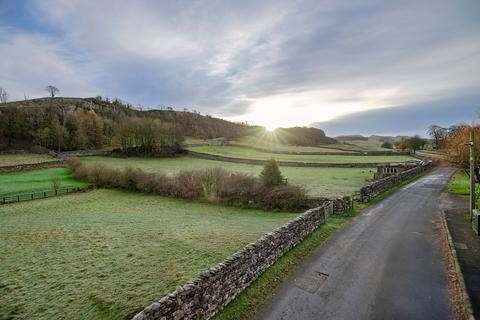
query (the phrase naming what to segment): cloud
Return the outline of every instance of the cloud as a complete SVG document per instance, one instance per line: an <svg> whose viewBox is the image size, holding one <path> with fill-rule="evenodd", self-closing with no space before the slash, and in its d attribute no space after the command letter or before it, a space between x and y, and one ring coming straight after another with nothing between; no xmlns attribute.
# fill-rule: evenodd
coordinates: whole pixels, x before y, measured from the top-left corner
<svg viewBox="0 0 480 320"><path fill-rule="evenodd" d="M475 0L434 0L391 2L376 0L342 2L305 0L293 1L125 1L36 0L25 4L38 27L33 30L17 30L18 26L3 26L7 31L3 38L9 46L5 64L20 67L15 55L22 50L18 37L28 38L30 50L42 52L40 56L58 59L60 67L50 67L50 76L74 95L83 95L88 92L115 97L152 107L163 104L200 110L205 113L258 123L272 122L302 125L317 120L326 120L349 112L473 94L480 86L480 68L480 3ZM19 73L14 69L7 69L0 79L13 92L21 92L22 85L28 82L29 73L26 67ZM42 71L32 69L32 82L37 82ZM280 109L275 120L268 116Z"/></svg>
<svg viewBox="0 0 480 320"><path fill-rule="evenodd" d="M349 114L324 122L313 123L312 125L325 130L328 135L332 136L356 134L370 135L375 134L394 135L410 135L419 134L426 137L426 129L433 124L448 127L455 124L464 123L479 123L480 101L480 95L476 95L455 97L439 100L435 100L424 102L366 111Z"/></svg>
<svg viewBox="0 0 480 320"><path fill-rule="evenodd" d="M0 30L0 47L1 57L0 62L1 78L0 85L6 89L9 95L10 99L23 99L26 94L29 98L47 95L44 89L46 85L51 84L58 86L61 90L62 95L66 96L73 95L83 95L88 96L95 92L90 84L92 83L95 77L95 73L82 68L83 62L71 58L61 45L43 36L20 33L13 33L9 30L7 36L5 30Z"/></svg>

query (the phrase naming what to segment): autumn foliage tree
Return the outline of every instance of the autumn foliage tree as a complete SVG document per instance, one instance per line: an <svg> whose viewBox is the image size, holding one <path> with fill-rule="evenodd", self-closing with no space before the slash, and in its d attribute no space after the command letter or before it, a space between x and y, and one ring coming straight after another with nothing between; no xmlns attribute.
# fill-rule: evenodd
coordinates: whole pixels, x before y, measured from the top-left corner
<svg viewBox="0 0 480 320"><path fill-rule="evenodd" d="M475 137L476 137L474 141L476 151L474 155L476 164L474 170L477 183L480 182L480 126L473 126L464 125L460 126L454 126L449 128L445 146L448 155L448 159L454 164L463 169L466 174L469 175L470 155L470 150L468 144L470 140L470 133L473 129Z"/></svg>
<svg viewBox="0 0 480 320"><path fill-rule="evenodd" d="M144 154L150 154L154 153L161 154L171 154L179 151L184 138L182 134L176 130L172 124L164 123L158 119L143 118L135 117L123 117L119 122L116 132L116 138L120 146L123 153Z"/></svg>

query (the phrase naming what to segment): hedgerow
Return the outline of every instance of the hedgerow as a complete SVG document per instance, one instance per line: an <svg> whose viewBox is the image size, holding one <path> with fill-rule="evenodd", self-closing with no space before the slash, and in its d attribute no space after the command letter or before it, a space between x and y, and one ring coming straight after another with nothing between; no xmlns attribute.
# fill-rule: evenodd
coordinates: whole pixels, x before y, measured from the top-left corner
<svg viewBox="0 0 480 320"><path fill-rule="evenodd" d="M102 164L84 165L76 158L68 160L68 165L74 178L87 181L99 188L116 188L171 197L239 207L260 209L272 211L285 211L289 212L307 210L312 203L308 197L305 189L301 186L291 185L268 186L263 183L262 179L250 175L228 171L220 167L205 169L183 171L171 176L160 173L147 172L134 168L116 169L108 167Z"/></svg>

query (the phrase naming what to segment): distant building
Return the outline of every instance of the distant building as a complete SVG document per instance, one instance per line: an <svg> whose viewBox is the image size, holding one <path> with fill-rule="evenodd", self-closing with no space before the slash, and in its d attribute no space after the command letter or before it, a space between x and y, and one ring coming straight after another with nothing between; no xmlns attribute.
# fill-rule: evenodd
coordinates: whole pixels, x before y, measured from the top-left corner
<svg viewBox="0 0 480 320"><path fill-rule="evenodd" d="M377 172L376 172L374 177L376 180L384 178L393 175L398 174L405 171L420 165L422 164L422 161L417 159L413 159L405 162L399 163L391 163L379 164L377 167Z"/></svg>
<svg viewBox="0 0 480 320"><path fill-rule="evenodd" d="M229 144L229 140L227 138L223 137L219 137L210 140L210 145L217 146L225 146Z"/></svg>

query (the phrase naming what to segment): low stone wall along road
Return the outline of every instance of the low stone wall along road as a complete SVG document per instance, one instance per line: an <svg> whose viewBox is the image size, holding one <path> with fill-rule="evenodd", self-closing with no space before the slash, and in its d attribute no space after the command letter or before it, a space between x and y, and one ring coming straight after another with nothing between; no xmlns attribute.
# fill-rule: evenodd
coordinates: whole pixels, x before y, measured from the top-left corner
<svg viewBox="0 0 480 320"><path fill-rule="evenodd" d="M265 320L354 319L452 319L446 277L446 267L442 257L440 239L436 227L440 221L440 196L455 169L445 167L438 167L422 178L405 186L382 201L370 207L301 264L287 282L280 286L274 297L260 312L255 318Z"/></svg>

